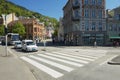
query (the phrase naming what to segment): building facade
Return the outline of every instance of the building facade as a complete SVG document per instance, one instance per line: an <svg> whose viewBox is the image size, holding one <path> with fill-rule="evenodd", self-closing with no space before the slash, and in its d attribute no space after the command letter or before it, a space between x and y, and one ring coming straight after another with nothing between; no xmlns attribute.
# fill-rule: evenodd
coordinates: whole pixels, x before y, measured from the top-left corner
<svg viewBox="0 0 120 80"><path fill-rule="evenodd" d="M63 19L64 31L64 35L65 43L71 45L85 45L89 46L94 45L94 42L97 42L97 45L103 45L105 44L106 32L106 27L105 10L105 0L68 0L68 1L64 7L63 10L64 14Z"/></svg>
<svg viewBox="0 0 120 80"><path fill-rule="evenodd" d="M59 23L58 36L58 40L60 41L64 41L64 29L63 22L63 18L61 18L59 19Z"/></svg>
<svg viewBox="0 0 120 80"><path fill-rule="evenodd" d="M10 22L8 26L11 33L12 31L13 28L12 28L15 23L20 22L24 25L26 34L25 34L24 38L27 39L37 40L35 39L39 40L43 40L45 28L44 27L44 23L40 23L35 19L24 19L20 20L12 21L11 24Z"/></svg>
<svg viewBox="0 0 120 80"><path fill-rule="evenodd" d="M106 21L107 25L106 23L107 29L107 44L109 45L113 45L114 42L120 42L120 7L118 7L114 9L109 11L107 9L107 13L106 11L107 15Z"/></svg>

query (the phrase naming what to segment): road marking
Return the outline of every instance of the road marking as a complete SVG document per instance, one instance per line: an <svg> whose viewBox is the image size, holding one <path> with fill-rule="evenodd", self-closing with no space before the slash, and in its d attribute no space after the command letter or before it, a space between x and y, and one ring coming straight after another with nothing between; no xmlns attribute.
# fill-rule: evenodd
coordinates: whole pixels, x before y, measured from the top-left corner
<svg viewBox="0 0 120 80"><path fill-rule="evenodd" d="M77 54L79 53L75 54L69 52L70 55L78 56L88 58L93 59L97 59L97 57L92 56L85 54ZM68 53L64 52L62 53L66 53L66 54Z"/></svg>
<svg viewBox="0 0 120 80"><path fill-rule="evenodd" d="M69 60L82 63L86 64L90 63L89 62L81 60L68 57L59 55L48 53L44 53L51 56L58 57L60 58Z"/></svg>
<svg viewBox="0 0 120 80"><path fill-rule="evenodd" d="M21 57L21 59L31 64L44 72L45 72L55 78L58 78L64 75L65 74L63 74L52 69L37 62L26 57Z"/></svg>
<svg viewBox="0 0 120 80"><path fill-rule="evenodd" d="M115 55L111 57L105 61L99 64L101 67L103 65L114 58L118 56L119 55Z"/></svg>
<svg viewBox="0 0 120 80"><path fill-rule="evenodd" d="M15 58L17 58L19 57L15 55L11 50L12 49L7 48L8 52L12 54Z"/></svg>
<svg viewBox="0 0 120 80"><path fill-rule="evenodd" d="M78 56L70 55L57 52L53 52L51 53L56 53L57 54L66 56L70 57L77 58L90 61L94 61L94 59L91 59Z"/></svg>
<svg viewBox="0 0 120 80"><path fill-rule="evenodd" d="M38 56L40 56L51 59L57 61L58 61L69 64L75 66L80 67L85 66L83 64L79 64L74 62L69 61L57 58L45 55L46 54L42 55L44 54L38 54Z"/></svg>
<svg viewBox="0 0 120 80"><path fill-rule="evenodd" d="M62 65L55 62L50 61L42 58L36 57L31 55L30 58L32 58L46 63L56 67L66 71L69 72L70 72L75 69Z"/></svg>

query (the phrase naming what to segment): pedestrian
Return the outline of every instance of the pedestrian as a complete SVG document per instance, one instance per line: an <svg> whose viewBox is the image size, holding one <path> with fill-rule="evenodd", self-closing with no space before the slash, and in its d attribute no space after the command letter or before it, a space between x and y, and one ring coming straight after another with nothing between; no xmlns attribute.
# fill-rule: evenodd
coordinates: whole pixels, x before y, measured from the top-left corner
<svg viewBox="0 0 120 80"><path fill-rule="evenodd" d="M94 47L97 47L97 42L95 40L94 45Z"/></svg>
<svg viewBox="0 0 120 80"><path fill-rule="evenodd" d="M116 46L119 47L119 42L116 42Z"/></svg>

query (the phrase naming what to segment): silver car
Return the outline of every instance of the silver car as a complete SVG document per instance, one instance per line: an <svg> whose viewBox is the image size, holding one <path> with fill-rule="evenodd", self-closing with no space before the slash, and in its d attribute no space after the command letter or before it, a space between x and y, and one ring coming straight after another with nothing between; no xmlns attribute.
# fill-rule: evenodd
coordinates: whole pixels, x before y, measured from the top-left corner
<svg viewBox="0 0 120 80"><path fill-rule="evenodd" d="M38 48L35 43L31 40L23 40L22 43L22 50L25 51L38 51Z"/></svg>
<svg viewBox="0 0 120 80"><path fill-rule="evenodd" d="M14 45L15 50L16 49L18 49L22 48L22 42L20 41L16 41Z"/></svg>

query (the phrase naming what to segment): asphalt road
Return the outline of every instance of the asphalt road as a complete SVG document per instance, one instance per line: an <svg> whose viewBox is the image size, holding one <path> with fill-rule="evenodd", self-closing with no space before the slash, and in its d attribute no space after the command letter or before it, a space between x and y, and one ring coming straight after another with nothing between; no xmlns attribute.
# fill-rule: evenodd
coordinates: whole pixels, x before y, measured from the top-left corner
<svg viewBox="0 0 120 80"><path fill-rule="evenodd" d="M33 73L36 78L36 80L119 80L120 78L119 73L120 75L120 65L111 65L106 63L116 56L120 55L120 48L106 47L96 47L98 48L92 47L68 47L64 46L58 47L50 47L50 46L45 48L46 49L46 51L42 51L42 49L44 49L44 47L39 47L39 51L37 52L23 52L19 49L13 49L13 48L9 46L9 50L18 58L23 61L26 65Z"/></svg>

